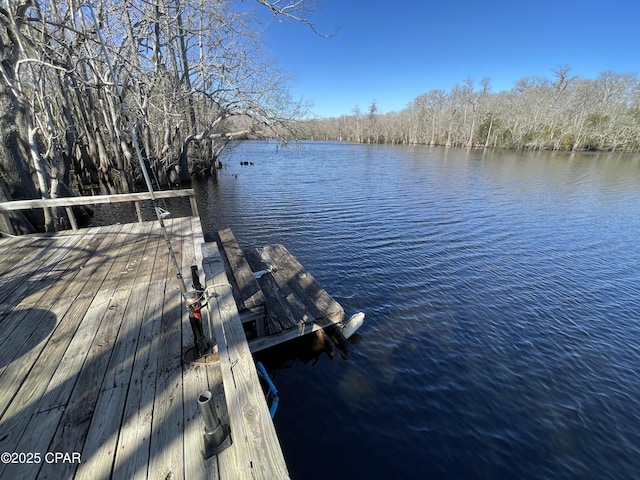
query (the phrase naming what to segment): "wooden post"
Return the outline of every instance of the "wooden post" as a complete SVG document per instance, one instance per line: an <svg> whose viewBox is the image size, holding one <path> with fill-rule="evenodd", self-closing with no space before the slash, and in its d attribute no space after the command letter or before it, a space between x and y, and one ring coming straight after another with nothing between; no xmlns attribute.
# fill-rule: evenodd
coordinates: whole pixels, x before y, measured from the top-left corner
<svg viewBox="0 0 640 480"><path fill-rule="evenodd" d="M76 220L71 207L65 207L65 210L72 228L72 230L78 230L78 228Z"/></svg>
<svg viewBox="0 0 640 480"><path fill-rule="evenodd" d="M139 223L143 223L143 221L140 203L139 201L134 202L134 203L136 210Z"/></svg>
<svg viewBox="0 0 640 480"><path fill-rule="evenodd" d="M196 217L199 216L195 195L193 194L194 195L189 195L190 205L191 203L192 216Z"/></svg>

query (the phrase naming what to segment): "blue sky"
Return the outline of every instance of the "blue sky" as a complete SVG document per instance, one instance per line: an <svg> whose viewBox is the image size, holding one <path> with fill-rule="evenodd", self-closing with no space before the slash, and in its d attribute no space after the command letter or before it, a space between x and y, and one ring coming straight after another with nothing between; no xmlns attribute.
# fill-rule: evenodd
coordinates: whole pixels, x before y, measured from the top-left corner
<svg viewBox="0 0 640 480"><path fill-rule="evenodd" d="M490 77L493 92L511 89L516 80L528 76L552 77L552 69L566 65L571 68L570 74L585 78L594 78L601 72L609 70L621 73L640 72L640 4L633 0L584 1L544 0L532 2L489 0L439 2L419 0L394 1L356 0L315 0L321 9L310 15L317 29L324 33L337 33L330 38L318 37L307 27L286 21L278 23L263 9L262 17L267 47L279 68L294 75L291 87L292 96L312 101L315 115L322 117L349 114L357 104L364 112L375 99L380 113L401 110L418 95L434 89L450 90L456 83L462 84L469 75L478 84L483 77Z"/></svg>

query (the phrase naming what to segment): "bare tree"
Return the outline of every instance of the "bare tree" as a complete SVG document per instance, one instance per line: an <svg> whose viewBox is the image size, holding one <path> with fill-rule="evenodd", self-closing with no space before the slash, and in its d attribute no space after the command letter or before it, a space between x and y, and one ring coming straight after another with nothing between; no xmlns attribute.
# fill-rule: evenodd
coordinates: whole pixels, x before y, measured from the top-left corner
<svg viewBox="0 0 640 480"><path fill-rule="evenodd" d="M369 107L368 111L367 120L368 126L367 143L378 143L377 117L378 108L374 99Z"/></svg>
<svg viewBox="0 0 640 480"><path fill-rule="evenodd" d="M450 91L434 90L418 96L403 111L374 115L377 132L384 132L384 142L406 141L415 144L454 146L570 150L590 149L624 151L640 151L640 83L637 74L604 72L595 79L583 79L571 76L568 65L553 69L551 78L532 76L519 79L511 90L492 93L489 78L481 79L478 91L469 77L462 85L455 85ZM342 123L351 124L351 130L358 131L362 120L360 110L355 108L352 115L342 119ZM314 122L314 128L321 128L329 138L337 138L328 122L320 119ZM355 134L357 141L373 141L372 133L373 117L370 112L368 118L369 135L360 138ZM400 125L404 132L397 132Z"/></svg>
<svg viewBox="0 0 640 480"><path fill-rule="evenodd" d="M142 153L159 185L187 180L191 174L206 173L230 140L247 134L292 135L299 119L307 113L309 105L292 99L287 90L288 77L276 69L266 58L252 23L252 12L235 11L226 0L99 0L90 8L77 0L50 2L42 0L0 0L0 129L0 172L7 197L24 198L69 194L71 189L98 188L105 193L129 191L140 181L140 168L133 152L133 139L125 125L130 121L140 142ZM257 4L268 7L275 15L313 26L305 15L305 1L257 0ZM120 92L119 96L106 61L110 62Z"/></svg>

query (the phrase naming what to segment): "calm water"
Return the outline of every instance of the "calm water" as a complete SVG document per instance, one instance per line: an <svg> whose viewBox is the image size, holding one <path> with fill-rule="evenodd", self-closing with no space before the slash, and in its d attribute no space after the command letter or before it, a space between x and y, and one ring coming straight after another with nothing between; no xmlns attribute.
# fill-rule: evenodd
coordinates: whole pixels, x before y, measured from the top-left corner
<svg viewBox="0 0 640 480"><path fill-rule="evenodd" d="M232 227L242 246L284 243L351 315L360 309L368 315L346 357L322 355L314 361L292 360L268 364L282 398L275 423L293 479L558 478L604 479L640 478L640 156L494 152L321 143L307 143L276 149L275 143L244 143L225 158L229 164L216 181L197 185L206 235L219 228Z"/></svg>

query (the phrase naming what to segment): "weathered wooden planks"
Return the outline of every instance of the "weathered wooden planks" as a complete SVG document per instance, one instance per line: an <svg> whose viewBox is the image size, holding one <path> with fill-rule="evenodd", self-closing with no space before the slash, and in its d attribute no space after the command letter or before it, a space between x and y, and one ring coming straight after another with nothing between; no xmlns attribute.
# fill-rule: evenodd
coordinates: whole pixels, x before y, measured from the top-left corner
<svg viewBox="0 0 640 480"><path fill-rule="evenodd" d="M263 329L257 329L257 335L248 337L251 351L255 352L301 336L342 321L344 317L344 310L315 280L283 245L271 245L264 248L241 250L230 228L218 231L219 242L227 274L233 287L232 293L243 323L253 320L260 326L264 325ZM246 316L250 305L254 305L257 300L264 305L264 314L261 310L259 317ZM262 274L257 280L252 273L268 269L272 272Z"/></svg>
<svg viewBox="0 0 640 480"><path fill-rule="evenodd" d="M265 336L265 297L234 235L230 229L225 229L218 232L219 241L227 275L233 287L232 293L241 317L242 323L255 322L255 336L260 337Z"/></svg>
<svg viewBox="0 0 640 480"><path fill-rule="evenodd" d="M282 244L265 246L261 251L260 255L263 261L271 261L275 269L271 274L278 285L284 292L291 304L298 302L306 307L314 319L325 318L335 323L342 321L344 317L344 311L341 305L337 302L319 285L315 279L295 258Z"/></svg>
<svg viewBox="0 0 640 480"><path fill-rule="evenodd" d="M31 420L32 416L38 412L40 403L50 399L45 393L49 382L55 372L56 368L66 349L81 318L83 318L91 302L89 298L82 298L74 302L71 306L58 302L52 306L51 311L59 320L56 329L49 339L45 341L47 349L46 355L39 355L32 364L32 368L23 380L18 389L12 397L0 420L0 429L3 433L2 441L0 447L4 451L31 451L45 443L47 446L51 438L51 432L47 435L40 431L39 442L34 446L27 444L23 437ZM23 469L36 468L32 465L22 466L15 464L2 464L0 468L0 478L14 478L30 478L23 476ZM48 425L55 428L58 424ZM11 381L18 382L18 378Z"/></svg>
<svg viewBox="0 0 640 480"><path fill-rule="evenodd" d="M64 264L67 256L83 255L83 250L90 249L100 241L82 243L82 248L77 248L77 244L82 240L82 236L59 234L48 238L27 238L22 241L21 254L13 258L13 265L0 272L0 299L5 303L17 300L23 305L35 303L48 287L61 280L67 280L63 270L59 265ZM91 239L92 230L89 230L87 239Z"/></svg>
<svg viewBox="0 0 640 480"><path fill-rule="evenodd" d="M57 373L63 371L65 364L63 359L75 338L77 343L82 340L85 331L90 339L91 334L95 335L95 328L78 328L94 300L93 295L87 295L85 290L69 287L58 297L48 309L56 320L55 327L52 332L45 335L37 345L27 345L28 350L10 365L14 376L19 370L18 364L28 366L28 373L20 380L15 378L5 384L4 392L10 391L13 386L18 385L19 389L15 392L1 418L2 425L0 430L8 433L3 438L1 448L27 452L29 445L24 442L30 437L23 434L34 413L53 411L63 408L61 416L68 410L65 401L76 380ZM78 265L86 267L73 277L73 281L84 275L98 279L108 272L99 260L80 255L75 257ZM44 430L40 424L39 446L44 440L48 446L57 425L49 421L44 423L52 431ZM100 245L106 247L112 240L112 235L101 237ZM6 466L8 473L19 467L14 464ZM95 304L99 310L105 303L98 300ZM14 478L22 477L21 474L14 475L7 473ZM13 333L18 337L22 333L18 330ZM59 239L53 238L49 241L55 242ZM83 248L79 242L78 248ZM36 468L32 465L26 468ZM71 267L70 271L77 270Z"/></svg>
<svg viewBox="0 0 640 480"><path fill-rule="evenodd" d="M91 298L81 294L84 290L79 287L72 287L77 278L87 274L95 278L101 278L101 275L91 275L101 264L94 258L87 259L86 255L76 255L72 250L67 254L86 267L83 271L70 267L59 270L58 281L68 285L63 295L58 289L46 287L40 290L25 289L20 293L35 302L36 308L30 309L21 321L13 324L6 341L3 344L3 355L9 355L12 351L14 360L10 361L11 368L7 368L7 376L3 380L6 386L0 395L0 412L15 396L24 397L24 391L30 392L31 382L37 382L36 392L46 386L42 379L49 381L50 377L46 376L59 360L58 354L62 352L72 337L69 333L76 331L82 317L81 312L89 306ZM46 249L58 252L65 252L69 246L64 236L50 239L51 245ZM37 263L40 273L34 276L43 280L53 270L48 264ZM42 372L33 371L33 365L41 361L41 357L48 357L50 361ZM99 246L109 246L113 239L111 235L100 236ZM56 265L59 259L57 254L43 257ZM94 245L94 237L90 234L87 238L90 244ZM55 279L44 284L51 287ZM71 311L72 315L67 315L67 310ZM24 383L21 387L20 378Z"/></svg>
<svg viewBox="0 0 640 480"><path fill-rule="evenodd" d="M208 299L212 311L212 319L219 350L220 362L233 442L232 446L219 454L221 478L234 473L239 478L260 478L265 479L288 478L288 472L259 382L254 362L247 344L230 285L226 285L227 279L217 245L212 243L203 245L203 266L207 276L207 288L211 294Z"/></svg>
<svg viewBox="0 0 640 480"><path fill-rule="evenodd" d="M148 223L141 226L135 225L130 233L131 246L128 257L123 256L112 266L112 276L119 278L114 297L115 306L123 303L122 319L96 403L95 409L82 451L83 462L79 465L75 480L95 478L95 472L110 472L112 467L133 365L140 329L141 320L144 310L148 287L147 283L133 284L130 279L145 278L145 268L148 263L139 261L148 244L155 252L160 238L148 239L152 224Z"/></svg>
<svg viewBox="0 0 640 480"><path fill-rule="evenodd" d="M155 396L153 406L153 418L151 428L150 457L149 461L148 478L171 478L177 480L184 479L184 452L182 448L172 448L172 443L183 445L183 405L182 346L181 341L182 313L184 302L177 281L166 283L158 343L159 358L155 381ZM173 219L170 230L174 253L179 266L180 265L185 238L191 234L190 218ZM166 278L172 279L176 277L175 267L170 261L167 266Z"/></svg>
<svg viewBox="0 0 640 480"><path fill-rule="evenodd" d="M230 229L225 229L218 232L222 248L233 272L232 285L235 281L234 295L238 301L236 303L242 304L247 309L257 306L264 306L264 297L261 291L240 247L235 237Z"/></svg>
<svg viewBox="0 0 640 480"><path fill-rule="evenodd" d="M129 298L129 290L116 290L120 276L116 274L119 264L126 262L130 255L134 245L130 239L133 225L123 225L120 229L108 229L109 244L100 249L100 254L93 257L99 263L91 276L91 282L85 282L91 292L96 292L93 296L93 300L78 329L72 339L50 383L48 390L59 392L55 395L50 393L51 402L56 398L58 404L64 405L65 409L58 427L52 437L49 448L56 451L67 452L82 452L92 423L106 423L103 416L104 412L96 409L97 402L115 345ZM40 470L40 478L71 478L79 465L75 463L45 463ZM57 387L60 383L74 387L61 388ZM40 407L44 412L49 407L45 404ZM87 452L87 458L94 457Z"/></svg>
<svg viewBox="0 0 640 480"><path fill-rule="evenodd" d="M183 376L183 399L184 403L183 414L184 447L183 452L185 461L184 474L184 479L219 479L218 457L204 458L204 426L197 402L199 394L207 389L219 394L222 389L222 382L219 363L207 364L191 364L183 362L182 370ZM193 238L185 237L183 242L182 267L182 272L190 272L192 264L198 266L200 283L204 285L205 279L202 267L202 255L201 251L202 237L200 221L192 221ZM183 352L194 346L194 341L186 307L182 312L182 338ZM218 411L219 417L224 419L228 423L227 413L224 398L218 398L216 405L224 408L224 412ZM208 322L204 321L204 333L210 342L214 343L213 334L206 325ZM209 309L203 309L203 321L207 314ZM191 284L187 281L188 289Z"/></svg>
<svg viewBox="0 0 640 480"><path fill-rule="evenodd" d="M251 249L244 252L250 267L255 271L271 267L272 271L259 277L258 282L265 296L266 308L267 336L248 340L252 352L256 352L330 326L343 320L344 312L342 306L331 297L302 266L283 245L271 245L263 248Z"/></svg>
<svg viewBox="0 0 640 480"><path fill-rule="evenodd" d="M45 239L24 237L17 245L14 240L0 239L0 255L15 248L20 254L3 257L0 285L7 287L0 315L0 334L3 342L0 354L0 451L58 451L81 454L81 463L0 464L0 478L100 478L183 479L287 478L287 471L240 325L237 329L237 312L230 295L213 300L210 318L215 318L232 344L224 346L227 375L231 375L232 385L223 386L222 362L205 365L191 365L182 361L181 352L193 344L188 317L163 238L155 222L111 226L59 234ZM197 403L197 396L205 389L213 391L218 413L222 420L235 426L234 446L207 460L203 459L203 425ZM185 274L190 274L190 266L202 264L202 229L197 217L166 220L178 262ZM224 271L218 269L214 280L221 292L227 289ZM225 394L227 388L234 390L231 396ZM246 375L256 377L249 384ZM205 333L211 334L205 320Z"/></svg>
<svg viewBox="0 0 640 480"><path fill-rule="evenodd" d="M283 343L323 329L330 326L335 325L332 321L323 318L306 323L301 323L294 328L283 330L278 333L259 338L252 339L247 342L252 353L256 353Z"/></svg>

